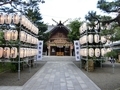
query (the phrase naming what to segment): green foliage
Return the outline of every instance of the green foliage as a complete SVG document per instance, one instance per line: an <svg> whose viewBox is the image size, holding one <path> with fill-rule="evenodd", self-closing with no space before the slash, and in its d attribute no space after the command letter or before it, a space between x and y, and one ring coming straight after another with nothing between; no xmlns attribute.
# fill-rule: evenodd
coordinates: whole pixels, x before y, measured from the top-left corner
<svg viewBox="0 0 120 90"><path fill-rule="evenodd" d="M114 35L112 39L113 41L117 41L120 40L120 27L117 27L113 30L115 31Z"/></svg>
<svg viewBox="0 0 120 90"><path fill-rule="evenodd" d="M4 35L3 31L0 31L0 44L3 44L4 42L4 36L2 35Z"/></svg>
<svg viewBox="0 0 120 90"><path fill-rule="evenodd" d="M18 64L16 63L11 63L9 67L12 72L17 72L18 70Z"/></svg>
<svg viewBox="0 0 120 90"><path fill-rule="evenodd" d="M35 8L35 9L28 9L28 11L25 14L30 18L30 20L32 20L33 23L37 24L37 25L41 23L43 23L41 22L42 18L40 12L39 12L39 9ZM37 23L39 23L37 24Z"/></svg>
<svg viewBox="0 0 120 90"><path fill-rule="evenodd" d="M39 3L44 3L40 1L42 0L1 0L0 3L0 7L1 5L0 10L0 11L7 12L14 12L18 11L22 13L23 14L25 14L28 10L29 9L33 9L38 7L39 5Z"/></svg>
<svg viewBox="0 0 120 90"><path fill-rule="evenodd" d="M105 54L104 56L107 57L112 57L117 58L118 52L119 51L112 50L112 51Z"/></svg>
<svg viewBox="0 0 120 90"><path fill-rule="evenodd" d="M107 29L101 30L101 34L102 36L106 36L107 39L109 39L110 41L117 41L120 40L120 33L119 30L120 30L120 27L117 26L115 26L116 27L112 26L112 28L110 30L107 30ZM110 36L110 38L107 38L107 36ZM114 28L113 27L114 27Z"/></svg>
<svg viewBox="0 0 120 90"><path fill-rule="evenodd" d="M120 0L114 0L110 2L109 2L105 0L99 0L97 4L97 8L99 8L104 11L107 12L115 12L119 7L120 9Z"/></svg>
<svg viewBox="0 0 120 90"><path fill-rule="evenodd" d="M38 9L36 8L34 9L29 9L27 13L26 14L32 21L33 22L36 24L39 30L39 32L38 37L39 35L38 39L41 40L47 41L45 40L49 38L47 37L48 35L44 33L47 29L47 25L45 24L41 21L42 19L41 15Z"/></svg>
<svg viewBox="0 0 120 90"><path fill-rule="evenodd" d="M69 26L71 30L68 35L68 37L70 40L71 41L78 40L80 37L79 31L79 27L80 27L82 23L83 22L79 21L79 19L74 19L76 20L71 21L69 25Z"/></svg>
<svg viewBox="0 0 120 90"><path fill-rule="evenodd" d="M0 73L5 71L10 70L10 66L9 68L10 64L11 63L0 62Z"/></svg>

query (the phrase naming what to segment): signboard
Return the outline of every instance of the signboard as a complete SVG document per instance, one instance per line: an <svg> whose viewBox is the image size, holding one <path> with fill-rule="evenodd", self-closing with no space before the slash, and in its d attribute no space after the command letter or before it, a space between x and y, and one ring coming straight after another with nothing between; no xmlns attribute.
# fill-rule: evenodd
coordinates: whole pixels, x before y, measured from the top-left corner
<svg viewBox="0 0 120 90"><path fill-rule="evenodd" d="M42 60L43 48L43 41L38 41L38 47L37 45L38 52L37 57L37 61Z"/></svg>
<svg viewBox="0 0 120 90"><path fill-rule="evenodd" d="M76 61L80 61L80 45L79 40L75 40L74 43L75 56Z"/></svg>

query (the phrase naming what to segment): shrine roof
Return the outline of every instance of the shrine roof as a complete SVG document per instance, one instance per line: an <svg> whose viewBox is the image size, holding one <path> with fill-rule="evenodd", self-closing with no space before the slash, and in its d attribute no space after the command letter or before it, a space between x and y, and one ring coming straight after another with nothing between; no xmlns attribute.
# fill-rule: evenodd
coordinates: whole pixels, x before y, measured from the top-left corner
<svg viewBox="0 0 120 90"><path fill-rule="evenodd" d="M50 32L56 31L57 30L61 28L63 30L69 32L70 30L71 32L70 27L64 25L60 22L56 25L48 25L48 27L45 33Z"/></svg>

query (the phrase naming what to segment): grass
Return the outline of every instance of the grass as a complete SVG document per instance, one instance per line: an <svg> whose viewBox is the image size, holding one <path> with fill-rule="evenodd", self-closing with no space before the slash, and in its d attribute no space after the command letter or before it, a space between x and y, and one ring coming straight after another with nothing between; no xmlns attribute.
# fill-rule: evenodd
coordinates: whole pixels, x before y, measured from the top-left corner
<svg viewBox="0 0 120 90"><path fill-rule="evenodd" d="M0 62L0 73L10 70L10 67L11 63Z"/></svg>

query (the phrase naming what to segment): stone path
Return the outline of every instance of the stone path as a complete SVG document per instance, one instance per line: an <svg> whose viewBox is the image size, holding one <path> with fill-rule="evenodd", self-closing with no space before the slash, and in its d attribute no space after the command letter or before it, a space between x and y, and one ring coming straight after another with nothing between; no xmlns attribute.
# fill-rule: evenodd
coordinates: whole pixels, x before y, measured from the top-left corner
<svg viewBox="0 0 120 90"><path fill-rule="evenodd" d="M48 62L30 79L22 86L0 86L0 90L102 90L95 84L81 71L72 61L72 60L76 59L73 57L62 57L50 56L52 57L47 56L43 58L43 60L47 60Z"/></svg>

